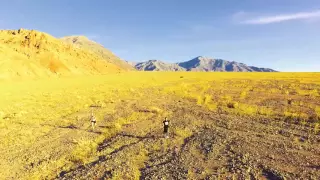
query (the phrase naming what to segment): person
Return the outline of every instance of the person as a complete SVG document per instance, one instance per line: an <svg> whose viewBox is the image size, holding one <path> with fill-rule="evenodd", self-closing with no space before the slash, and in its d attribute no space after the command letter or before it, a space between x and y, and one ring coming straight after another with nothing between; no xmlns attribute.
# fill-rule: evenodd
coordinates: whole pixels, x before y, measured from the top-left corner
<svg viewBox="0 0 320 180"><path fill-rule="evenodd" d="M169 122L166 116L164 122L163 120L164 132L164 137L167 138L169 137L168 133L169 127Z"/></svg>
<svg viewBox="0 0 320 180"><path fill-rule="evenodd" d="M90 117L92 129L94 132L94 130L96 123L96 119L94 115L93 116L93 111L91 114L91 119Z"/></svg>

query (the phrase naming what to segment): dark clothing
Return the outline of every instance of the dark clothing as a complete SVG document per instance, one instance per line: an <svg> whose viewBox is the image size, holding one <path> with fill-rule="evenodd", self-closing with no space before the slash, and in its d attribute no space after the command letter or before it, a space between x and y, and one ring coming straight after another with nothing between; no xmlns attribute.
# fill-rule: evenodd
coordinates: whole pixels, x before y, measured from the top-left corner
<svg viewBox="0 0 320 180"><path fill-rule="evenodd" d="M96 119L93 115L91 118L91 122L94 123L96 123Z"/></svg>
<svg viewBox="0 0 320 180"><path fill-rule="evenodd" d="M167 120L163 121L164 129L164 133L168 133L169 126L169 122L170 121Z"/></svg>
<svg viewBox="0 0 320 180"><path fill-rule="evenodd" d="M168 128L168 126L164 126L164 133L167 133L168 131L169 126Z"/></svg>

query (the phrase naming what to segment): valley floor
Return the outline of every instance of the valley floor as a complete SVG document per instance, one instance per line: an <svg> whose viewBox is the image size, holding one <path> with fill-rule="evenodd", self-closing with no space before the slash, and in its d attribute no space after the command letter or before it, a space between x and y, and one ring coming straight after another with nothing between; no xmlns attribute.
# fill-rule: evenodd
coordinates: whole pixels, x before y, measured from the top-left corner
<svg viewBox="0 0 320 180"><path fill-rule="evenodd" d="M320 73L191 73L133 72L112 75L15 82L0 82L0 170L0 179L209 179L225 178L246 179L320 179L320 173L320 79ZM162 133L162 121L166 116L170 121L170 138L164 139ZM89 118L92 109L98 120L96 130L91 130Z"/></svg>

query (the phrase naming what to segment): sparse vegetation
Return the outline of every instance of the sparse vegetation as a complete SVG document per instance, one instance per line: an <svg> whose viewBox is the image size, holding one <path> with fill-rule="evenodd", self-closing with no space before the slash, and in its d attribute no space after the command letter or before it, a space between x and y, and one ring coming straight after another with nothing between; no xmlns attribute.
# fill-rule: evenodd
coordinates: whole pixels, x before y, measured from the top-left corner
<svg viewBox="0 0 320 180"><path fill-rule="evenodd" d="M192 131L188 128L176 128L174 132L176 135L184 139L192 135Z"/></svg>
<svg viewBox="0 0 320 180"><path fill-rule="evenodd" d="M314 89L320 89L320 75L316 73L247 73L243 74L229 73L213 73L159 72L155 73L141 72L130 72L103 76L72 77L57 79L41 79L34 81L0 82L0 125L0 179L24 179L28 176L32 179L92 179L96 178L115 179L155 179L162 177L169 179L204 179L208 177L225 179L230 178L252 177L261 178L267 173L277 177L285 177L289 179L308 179L311 175L316 178L320 177L318 169L320 149L319 128L320 118L319 97ZM167 116L171 122L169 139L162 139L162 120ZM95 131L91 131L89 119L91 108L97 118L97 127ZM298 170L288 172L286 168ZM292 99L290 104L287 99Z"/></svg>

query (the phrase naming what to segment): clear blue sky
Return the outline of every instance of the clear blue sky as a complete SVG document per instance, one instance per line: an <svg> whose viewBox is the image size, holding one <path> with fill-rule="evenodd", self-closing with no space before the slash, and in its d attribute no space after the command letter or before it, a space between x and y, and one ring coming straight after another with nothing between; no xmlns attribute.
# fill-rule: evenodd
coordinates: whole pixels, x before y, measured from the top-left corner
<svg viewBox="0 0 320 180"><path fill-rule="evenodd" d="M131 61L143 61L151 59L157 59L169 62L176 62L189 60L197 56L205 56L241 62L251 65L273 68L282 71L320 71L320 0L314 0L186 0L52 0L1 0L0 23L0 29L17 29L21 27L29 29L34 29L46 32L56 37L72 35L84 35L102 44L123 59Z"/></svg>

